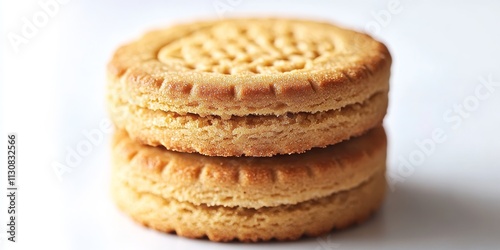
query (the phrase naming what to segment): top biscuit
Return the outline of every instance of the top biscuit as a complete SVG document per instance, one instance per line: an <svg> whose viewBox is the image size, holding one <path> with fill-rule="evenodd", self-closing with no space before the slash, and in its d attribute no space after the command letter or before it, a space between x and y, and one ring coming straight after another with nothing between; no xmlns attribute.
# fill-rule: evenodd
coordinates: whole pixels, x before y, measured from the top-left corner
<svg viewBox="0 0 500 250"><path fill-rule="evenodd" d="M283 115L289 113L313 113L339 109L351 104L364 102L375 94L388 90L391 57L386 47L367 35L324 23L300 20L268 19L235 19L184 24L148 33L141 38L118 49L108 66L108 74L112 91L121 99L135 105L153 110L160 110L182 114L188 113L202 116L213 115L223 117L257 115Z"/></svg>

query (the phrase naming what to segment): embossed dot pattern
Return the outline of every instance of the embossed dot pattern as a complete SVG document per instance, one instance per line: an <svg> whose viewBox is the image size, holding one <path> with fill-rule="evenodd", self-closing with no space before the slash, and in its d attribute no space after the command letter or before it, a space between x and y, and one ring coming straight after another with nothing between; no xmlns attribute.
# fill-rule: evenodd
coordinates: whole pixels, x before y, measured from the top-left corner
<svg viewBox="0 0 500 250"><path fill-rule="evenodd" d="M232 23L223 23L197 30L166 45L159 50L158 60L163 63L185 71L211 72L225 74L274 74L312 68L315 61L333 56L335 39L334 35L327 32L308 32L308 27L304 25L279 22L262 23L251 25L245 25L245 22L234 22Z"/></svg>

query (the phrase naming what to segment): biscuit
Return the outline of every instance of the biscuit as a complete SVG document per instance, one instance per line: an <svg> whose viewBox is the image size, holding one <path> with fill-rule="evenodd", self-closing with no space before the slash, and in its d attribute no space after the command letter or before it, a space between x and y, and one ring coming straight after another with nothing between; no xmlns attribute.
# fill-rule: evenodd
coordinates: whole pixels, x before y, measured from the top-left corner
<svg viewBox="0 0 500 250"><path fill-rule="evenodd" d="M380 124L386 112L390 70L392 60L387 48L367 35L348 30L324 23L298 20L270 19L236 19L182 24L166 29L151 32L117 50L108 65L108 100L111 117L118 128L126 130L133 139L153 146L162 145L171 150L186 152L195 152L212 156L269 156L280 154L300 153L315 147L324 147L358 135Z"/></svg>
<svg viewBox="0 0 500 250"><path fill-rule="evenodd" d="M382 203L385 187L385 164L387 143L385 133L382 127L377 127L364 135L344 142L321 149L314 149L302 154L276 156L270 158L248 157L210 157L201 155L169 151L161 147L153 147L136 143L123 131L116 131L113 142L113 153L112 194L119 208L136 220L149 227L166 232L175 232L182 236L198 238L208 236L210 240L221 241L239 240L244 241L255 241L275 239L282 240L294 240L304 235L314 236L327 232L335 228L343 228L367 218Z"/></svg>
<svg viewBox="0 0 500 250"><path fill-rule="evenodd" d="M150 228L169 233L175 233L180 236L192 238L200 238L207 237L212 241L221 241L225 242L235 240L248 242L265 241L274 239L282 241L287 240L295 240L303 236L319 236L335 229L342 229L365 220L381 205L384 196L386 183L384 173L378 173L366 182L355 188L337 193L321 198L302 202L295 205L285 205L258 209L233 207L198 205L160 196L149 192L140 192L132 188L126 182L115 179L112 183L112 195L118 207L138 222Z"/></svg>
<svg viewBox="0 0 500 250"><path fill-rule="evenodd" d="M140 144L132 141L124 131L117 131L114 137L113 158L116 177L125 181L135 190L148 192L182 201L188 201L196 205L205 204L211 206L237 206L249 208L257 208L289 204L293 205L304 201L321 197L352 188L367 180L376 173L385 170L386 150L386 136L382 127L378 127L359 137L325 148L312 150L303 154L285 155L261 158L249 157L210 157L197 154L176 152Z"/></svg>

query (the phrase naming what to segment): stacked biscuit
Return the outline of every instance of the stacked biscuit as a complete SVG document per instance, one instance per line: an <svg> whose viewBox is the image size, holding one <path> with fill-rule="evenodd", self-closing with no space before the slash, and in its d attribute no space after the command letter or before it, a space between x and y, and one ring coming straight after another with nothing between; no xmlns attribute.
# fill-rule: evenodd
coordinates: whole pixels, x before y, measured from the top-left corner
<svg viewBox="0 0 500 250"><path fill-rule="evenodd" d="M381 124L387 108L391 57L385 46L366 35L324 23L281 19L236 19L185 24L148 33L138 40L117 49L108 67L109 109L117 130L114 138L112 190L114 199L119 208L144 225L159 230L193 238L206 237L214 241L294 240L304 235L313 236L361 222L380 206L385 193L385 177L386 137Z"/></svg>

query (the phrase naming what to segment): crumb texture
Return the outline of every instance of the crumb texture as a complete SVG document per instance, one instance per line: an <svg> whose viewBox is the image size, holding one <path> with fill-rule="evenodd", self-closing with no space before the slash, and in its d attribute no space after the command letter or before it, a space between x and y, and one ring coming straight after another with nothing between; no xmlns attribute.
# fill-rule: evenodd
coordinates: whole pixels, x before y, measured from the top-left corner
<svg viewBox="0 0 500 250"><path fill-rule="evenodd" d="M202 117L190 114L180 115L176 113L141 108L137 106L131 106L120 101L113 101L110 108L111 117L117 127L128 132L131 138L141 143L156 146L162 145L168 149L181 152L195 152L210 156L243 156L265 157L282 154L302 153L315 147L323 147L337 143L362 134L371 129L381 124L386 112L388 101L387 93L380 93L362 103L350 105L340 110L321 112L313 114L307 113L290 114L282 116L257 116L233 117L229 119L225 119L215 116Z"/></svg>

